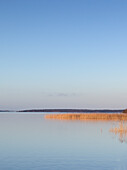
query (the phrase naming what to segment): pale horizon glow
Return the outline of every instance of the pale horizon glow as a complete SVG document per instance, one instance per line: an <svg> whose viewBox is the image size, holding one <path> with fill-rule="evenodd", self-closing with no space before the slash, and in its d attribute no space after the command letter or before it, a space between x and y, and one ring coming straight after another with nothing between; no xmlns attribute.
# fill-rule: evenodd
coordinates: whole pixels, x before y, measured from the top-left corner
<svg viewBox="0 0 127 170"><path fill-rule="evenodd" d="M104 1L80 0L66 0L62 1L56 0L32 0L28 1L24 0L19 1L15 0L2 0L0 3L0 56L0 110L5 109L19 109L50 108L66 108L113 109L122 109L127 108L127 52L127 1L122 1L108 0Z"/></svg>

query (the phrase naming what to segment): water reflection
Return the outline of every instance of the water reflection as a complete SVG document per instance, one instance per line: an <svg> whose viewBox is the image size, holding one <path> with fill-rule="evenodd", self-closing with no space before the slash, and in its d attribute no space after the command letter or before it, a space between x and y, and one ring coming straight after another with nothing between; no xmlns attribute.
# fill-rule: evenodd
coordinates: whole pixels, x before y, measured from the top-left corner
<svg viewBox="0 0 127 170"><path fill-rule="evenodd" d="M110 130L110 132L116 135L117 136L118 136L120 142L123 143L123 142L127 143L127 122L122 121L120 122L119 122L118 126L114 127L113 126Z"/></svg>
<svg viewBox="0 0 127 170"><path fill-rule="evenodd" d="M32 169L41 170L57 170L62 169L71 170L69 169L78 170L76 169L83 170L85 169L90 170L107 170L126 169L127 165L127 150L126 143L121 144L118 140L112 140L110 135L115 133L109 133L109 130L112 126L113 122L109 121L94 121L68 120L48 119L44 119L44 115L35 113L24 114L12 113L7 114L3 113L5 114L0 114L0 170L9 169L17 170L21 169L26 170L34 170ZM118 126L117 122L114 123Z"/></svg>

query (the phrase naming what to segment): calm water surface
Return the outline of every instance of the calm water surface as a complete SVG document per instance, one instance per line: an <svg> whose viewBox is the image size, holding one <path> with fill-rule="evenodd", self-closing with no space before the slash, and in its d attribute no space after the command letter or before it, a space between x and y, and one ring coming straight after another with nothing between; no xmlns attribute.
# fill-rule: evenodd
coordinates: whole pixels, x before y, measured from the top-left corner
<svg viewBox="0 0 127 170"><path fill-rule="evenodd" d="M32 113L1 113L0 116L0 169L3 170L68 170L122 170L127 169L127 149L126 136L112 134L109 130L113 126L117 125L117 123L109 122L92 122L78 121L52 120L44 119L44 114Z"/></svg>

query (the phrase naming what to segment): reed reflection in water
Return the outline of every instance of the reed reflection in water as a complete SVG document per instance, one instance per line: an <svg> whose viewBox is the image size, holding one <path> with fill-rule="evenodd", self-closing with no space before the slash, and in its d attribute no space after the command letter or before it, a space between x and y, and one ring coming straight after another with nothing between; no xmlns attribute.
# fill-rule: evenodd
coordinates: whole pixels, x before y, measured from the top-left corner
<svg viewBox="0 0 127 170"><path fill-rule="evenodd" d="M119 138L119 140L122 144L123 142L127 143L127 122L125 121L120 121L119 124L118 128L116 125L116 127L112 127L110 130L110 132L111 132L118 136Z"/></svg>

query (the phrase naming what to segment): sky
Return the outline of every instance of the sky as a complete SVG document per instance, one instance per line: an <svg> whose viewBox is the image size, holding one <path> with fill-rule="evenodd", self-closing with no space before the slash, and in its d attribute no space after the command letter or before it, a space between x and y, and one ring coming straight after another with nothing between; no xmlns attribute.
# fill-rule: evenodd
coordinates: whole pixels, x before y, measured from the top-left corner
<svg viewBox="0 0 127 170"><path fill-rule="evenodd" d="M101 108L109 108L114 109L123 108L127 108L127 9L127 0L0 0L0 109L21 109L44 108L88 108L92 109Z"/></svg>

